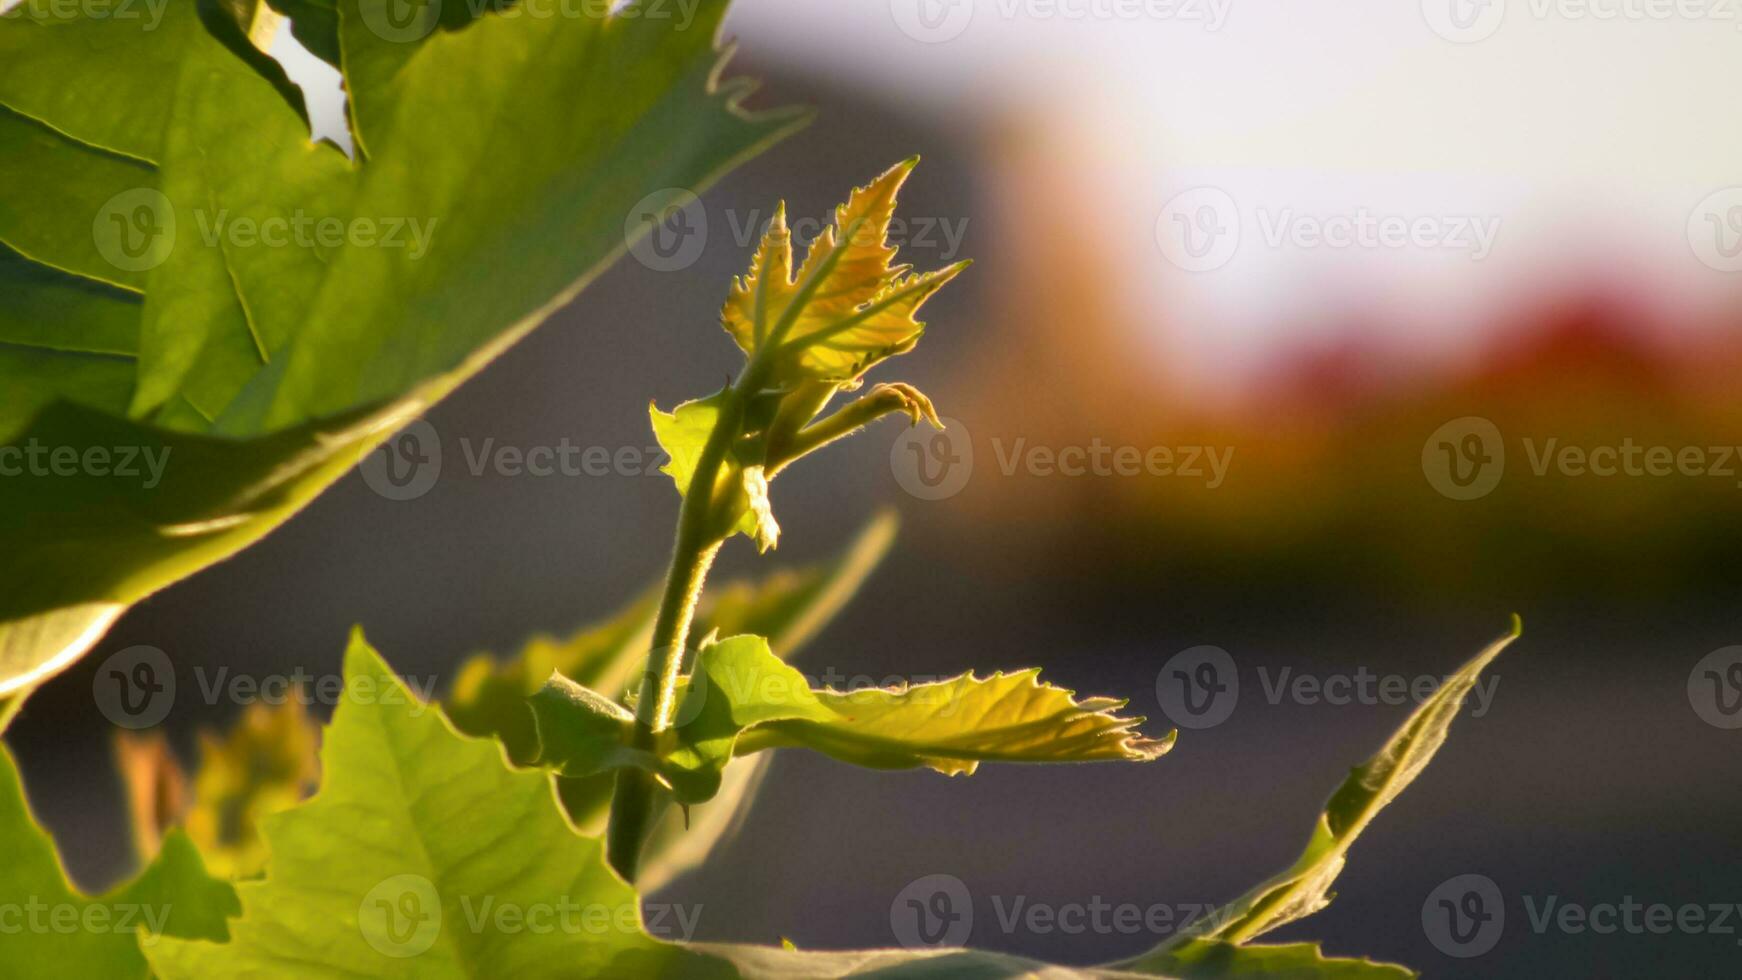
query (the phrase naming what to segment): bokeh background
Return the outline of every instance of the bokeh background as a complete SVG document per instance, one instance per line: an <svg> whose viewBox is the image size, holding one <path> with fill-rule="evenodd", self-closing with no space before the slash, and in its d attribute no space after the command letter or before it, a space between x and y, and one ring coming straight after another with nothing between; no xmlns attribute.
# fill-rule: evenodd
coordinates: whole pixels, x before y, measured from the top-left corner
<svg viewBox="0 0 1742 980"><path fill-rule="evenodd" d="M773 495L785 536L772 557L730 546L724 573L816 560L838 548L882 504L904 520L896 552L800 666L878 678L1041 665L1054 683L1128 698L1156 732L1182 724L1176 751L1147 767L987 768L973 778L867 773L795 753L780 758L739 836L657 899L704 905L700 937L846 948L894 943L891 902L916 878L953 874L972 894L973 945L1085 964L1133 954L1164 938L1148 932L1037 930L999 920L1011 904L1187 907L1224 901L1294 860L1325 797L1407 715L1407 704L1325 704L1268 693L1277 676L1443 675L1522 615L1526 634L1498 666L1489 710L1460 721L1437 763L1358 843L1329 910L1278 935L1413 965L1431 977L1727 977L1742 974L1742 909L1725 935L1574 932L1530 921L1544 903L1730 905L1742 902L1742 714L1728 714L1742 687L1709 689L1710 656L1741 641L1742 458L1742 405L1742 132L1720 110L1742 52L1741 24L1720 5L1311 2L1058 0L738 0L736 70L765 78L760 105L812 104L817 123L712 189L679 220L706 224L701 247L676 271L629 255L542 329L430 415L445 455L440 480L416 500L387 500L354 475L261 545L137 607L81 665L38 693L10 735L47 825L90 842L66 856L82 883L100 887L126 869L127 842L105 720L91 698L97 663L134 643L168 650L188 690L201 670L332 673L353 622L404 672L446 678L465 655L610 614L662 574L678 497L658 474L539 478L468 471L468 447L648 447L647 410L714 390L737 365L716 311L775 201L818 221L848 189L917 151L926 157L904 196L906 259L927 268L972 256L974 269L931 304L926 342L877 374L921 386L954 423L938 443L888 422L783 477ZM1451 957L1424 926L1424 906L1440 883L1467 873L1491 877L1505 898L1505 932L1490 952ZM1229 461L1223 477L1048 474L1010 453L1095 446L1211 450ZM1241 685L1226 720L1198 729L1162 710L1170 657L1205 644L1229 653ZM1709 472L1604 476L1536 465L1550 439L1558 447L1696 447ZM283 35L278 53L307 88L319 132L340 134L336 82ZM167 726L181 748L240 709L182 699ZM1366 222L1375 236L1338 247L1321 239Z"/></svg>

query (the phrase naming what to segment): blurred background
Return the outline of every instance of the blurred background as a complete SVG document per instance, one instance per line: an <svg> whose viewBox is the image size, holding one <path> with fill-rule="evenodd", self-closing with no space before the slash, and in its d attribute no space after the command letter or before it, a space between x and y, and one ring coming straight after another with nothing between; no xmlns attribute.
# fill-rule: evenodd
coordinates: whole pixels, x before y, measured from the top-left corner
<svg viewBox="0 0 1742 980"><path fill-rule="evenodd" d="M650 447L646 410L714 391L739 362L716 312L777 200L815 232L847 190L917 151L926 158L903 196L903 258L925 269L972 257L974 269L930 305L925 343L876 373L926 390L952 425L943 436L886 423L792 472L774 487L782 547L764 559L733 543L723 574L813 560L836 551L880 505L894 504L904 523L893 556L799 666L879 679L1041 665L1062 686L1128 698L1155 733L1182 728L1175 752L1151 765L983 770L973 778L865 773L797 752L781 756L740 834L708 865L654 898L704 905L699 938L853 948L897 942L896 897L916 879L954 875L970 897L973 945L1082 964L1133 955L1165 937L1153 930L1035 928L1005 921L1012 906L1189 908L1225 901L1294 860L1327 794L1406 717L1410 704L1306 695L1290 682L1443 676L1522 615L1526 631L1431 769L1356 845L1331 908L1275 938L1322 938L1329 952L1404 962L1433 977L1716 977L1742 974L1742 907L1720 928L1596 932L1537 922L1545 906L1742 904L1742 632L1734 604L1742 578L1742 132L1714 111L1735 80L1742 25L1727 4L1042 0L738 0L735 70L765 79L759 105L812 104L817 123L708 191L668 227L705 231L677 256L638 248L538 332L430 414L445 464L425 494L394 501L354 475L261 545L135 608L85 661L39 693L10 734L47 825L95 841L66 858L84 885L103 886L126 868L127 835L92 684L104 656L138 643L167 650L185 686L215 670L333 673L353 622L403 671L447 679L463 657L608 615L662 575L678 496L654 470L544 479L467 465L481 447ZM1505 925L1475 950L1432 924L1443 883L1485 875L1501 895ZM1170 663L1204 645L1225 650L1239 689L1204 714L1183 709ZM309 92L318 133L343 138L336 80L283 34L278 53ZM239 713L234 705L185 704L166 723L179 747Z"/></svg>

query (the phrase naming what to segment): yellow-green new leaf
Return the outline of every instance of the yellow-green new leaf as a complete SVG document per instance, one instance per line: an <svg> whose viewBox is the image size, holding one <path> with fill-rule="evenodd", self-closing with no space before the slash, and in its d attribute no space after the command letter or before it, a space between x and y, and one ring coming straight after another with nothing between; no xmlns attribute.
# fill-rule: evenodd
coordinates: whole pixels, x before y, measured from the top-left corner
<svg viewBox="0 0 1742 980"><path fill-rule="evenodd" d="M1241 943L1321 910L1330 902L1330 887L1343 869L1347 851L1373 818L1419 775L1444 743L1452 723L1486 667L1521 634L1521 625L1515 616L1512 629L1451 675L1432 697L1423 702L1377 754L1353 770L1327 803L1304 853L1288 870L1199 921L1203 924L1127 964L1129 968L1165 971L1169 962L1199 940Z"/></svg>
<svg viewBox="0 0 1742 980"><path fill-rule="evenodd" d="M801 673L774 657L761 637L737 636L702 648L693 674L683 684L676 723L655 753L626 747L626 719L599 709L597 694L558 677L531 699L540 734L541 761L571 776L591 775L618 767L642 767L663 777L682 803L711 799L731 758L770 748L803 746L844 761L877 769L928 767L946 774L972 773L980 762L1150 761L1169 750L1174 736L1148 740L1135 731L1141 719L1116 716L1123 702L1098 697L1078 702L1070 691L1039 683L1037 670L979 678L969 675L933 684L843 692L813 687Z"/></svg>
<svg viewBox="0 0 1742 980"><path fill-rule="evenodd" d="M897 165L866 186L856 189L837 210L834 223L813 243L795 279L792 272L791 233L781 204L754 257L749 274L734 281L722 314L723 325L746 354L753 356L769 344L777 345L773 378L778 384L808 379L850 382L879 361L912 349L925 329L917 314L924 302L965 267L966 262L921 275L894 263L898 250L886 241L900 188L918 162L916 157Z"/></svg>
<svg viewBox="0 0 1742 980"><path fill-rule="evenodd" d="M1409 980L1418 975L1405 967L1363 959L1326 957L1317 943L1238 945L1219 940L1190 940L1162 954L1146 959L1145 974L1153 973L1175 980Z"/></svg>
<svg viewBox="0 0 1742 980"><path fill-rule="evenodd" d="M780 529L774 517L768 494L768 478L760 464L748 464L728 452L716 478L713 494L714 519L723 534L742 533L757 544L759 551L766 552L777 545ZM655 405L650 405L650 415L656 438L669 459L660 470L672 477L680 494L687 496L691 491L699 458L719 418L722 395L683 403L670 413L663 412Z"/></svg>
<svg viewBox="0 0 1742 980"><path fill-rule="evenodd" d="M981 762L1039 762L1150 761L1166 753L1174 744L1174 732L1156 740L1142 736L1135 727L1145 719L1115 714L1127 702L1098 696L1079 701L1071 691L1040 682L1038 668L980 678L970 673L949 680L894 688L867 688L844 692L823 688L813 694L832 716L778 721L748 732L738 745L738 755L778 747L806 747L850 763L877 769L930 768L948 775L973 773Z"/></svg>

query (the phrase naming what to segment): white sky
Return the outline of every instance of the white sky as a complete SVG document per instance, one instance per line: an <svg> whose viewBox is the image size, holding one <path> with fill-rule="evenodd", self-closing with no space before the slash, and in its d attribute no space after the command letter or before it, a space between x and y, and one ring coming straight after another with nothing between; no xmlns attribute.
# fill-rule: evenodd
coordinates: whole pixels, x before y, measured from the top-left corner
<svg viewBox="0 0 1742 980"><path fill-rule="evenodd" d="M1713 303L1735 291L1734 275L1702 265L1689 243L1689 217L1710 193L1742 182L1742 130L1726 107L1742 72L1742 23L1733 0L1595 0L1591 3L1496 0L1482 8L1466 0L1206 0L1174 6L1110 0L957 0L970 14L951 14L948 0L818 3L813 0L740 0L730 22L748 49L851 75L900 99L969 115L1025 102L1058 117L1061 137L1080 140L1081 186L1107 224L1110 255L1137 256L1133 302L1164 310L1171 321L1216 327L1170 334L1165 342L1220 361L1287 332L1337 326L1335 311L1359 307L1408 344L1455 344L1479 315L1579 276L1636 273L1667 304ZM1241 225L1240 246L1224 266L1194 273L1179 268L1157 246L1157 219L1174 193L1204 184L1226 191ZM1428 220L1445 234L1446 247L1354 248L1271 246L1266 236L1288 219L1359 215ZM1493 248L1480 260L1451 242L1463 218L1495 228ZM1435 32L1432 20L1458 38L1454 13L1483 38L1457 43ZM950 40L922 41L929 22Z"/></svg>
<svg viewBox="0 0 1742 980"><path fill-rule="evenodd" d="M1581 274L1638 276L1668 303L1713 303L1735 291L1737 272L1714 270L1695 256L1688 224L1716 236L1721 229L1695 212L1710 193L1742 183L1742 129L1729 108L1742 67L1742 0L899 0L738 0L727 25L747 53L833 74L943 119L967 124L1024 107L1055 130L1081 179L1074 182L1106 229L1108 255L1129 257L1132 303L1217 329L1191 332L1199 355L1219 359L1286 332L1334 321L1333 310L1361 308L1417 341L1448 343L1482 312ZM1163 211L1177 192L1199 186L1218 188L1240 231L1238 250L1216 268L1187 272L1159 244L1180 219ZM1300 225L1359 215L1430 224L1432 245L1331 248L1294 237ZM1485 255L1458 244L1485 226L1494 236Z"/></svg>

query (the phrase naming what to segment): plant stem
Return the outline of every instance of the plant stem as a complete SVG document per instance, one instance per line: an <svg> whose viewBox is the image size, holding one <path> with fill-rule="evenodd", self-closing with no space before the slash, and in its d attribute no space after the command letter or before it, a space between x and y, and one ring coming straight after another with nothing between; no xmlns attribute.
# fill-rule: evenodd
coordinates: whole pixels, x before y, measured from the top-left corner
<svg viewBox="0 0 1742 980"><path fill-rule="evenodd" d="M770 331L756 331L761 341L738 380L724 392L719 412L683 498L672 559L655 624L647 670L640 685L633 745L657 753L661 734L670 727L691 623L709 567L723 541L733 532L714 528L714 494L720 469L741 431L748 402L762 389L771 372L776 354L805 308L841 260L844 250L837 247L811 271ZM618 771L606 837L607 860L625 880L633 884L637 876L641 849L651 828L657 784L651 774L627 767ZM757 300L759 327L765 316L765 299L760 286ZM864 222L861 217L845 230L848 237Z"/></svg>
<svg viewBox="0 0 1742 980"><path fill-rule="evenodd" d="M750 370L725 395L715 425L701 453L681 506L676 542L652 636L648 664L639 689L634 746L656 752L660 735L671 726L689 631L709 568L724 539L713 527L714 492L720 468L742 424L746 392L761 384L758 371ZM652 775L639 769L621 769L617 774L607 833L607 859L625 880L633 883L637 875L640 852L651 827L657 786Z"/></svg>
<svg viewBox="0 0 1742 980"><path fill-rule="evenodd" d="M847 437L868 425L888 415L910 411L908 404L898 392L886 389L858 399L824 419L808 426L795 435L789 443L771 451L767 465L768 477L772 479L793 462L832 443Z"/></svg>

